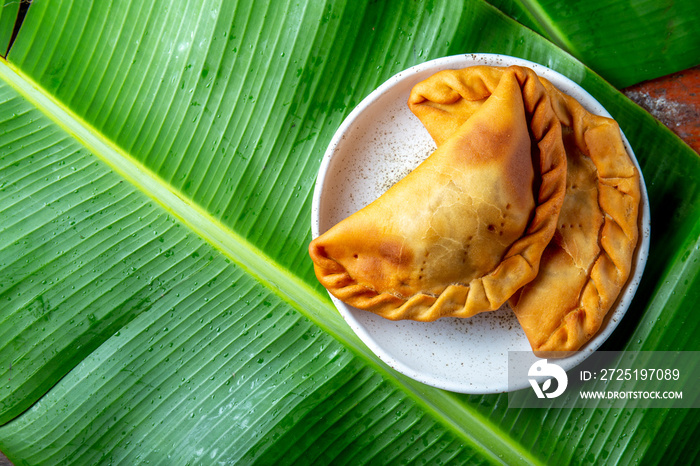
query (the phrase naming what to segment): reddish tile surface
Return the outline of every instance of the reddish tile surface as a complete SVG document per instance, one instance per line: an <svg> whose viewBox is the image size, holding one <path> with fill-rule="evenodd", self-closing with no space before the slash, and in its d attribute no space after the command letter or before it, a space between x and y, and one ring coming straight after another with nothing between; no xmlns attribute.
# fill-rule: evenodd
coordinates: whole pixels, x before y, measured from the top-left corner
<svg viewBox="0 0 700 466"><path fill-rule="evenodd" d="M692 68L663 77L641 83L622 90L627 96L648 111L678 135L691 147L700 154L700 65Z"/></svg>

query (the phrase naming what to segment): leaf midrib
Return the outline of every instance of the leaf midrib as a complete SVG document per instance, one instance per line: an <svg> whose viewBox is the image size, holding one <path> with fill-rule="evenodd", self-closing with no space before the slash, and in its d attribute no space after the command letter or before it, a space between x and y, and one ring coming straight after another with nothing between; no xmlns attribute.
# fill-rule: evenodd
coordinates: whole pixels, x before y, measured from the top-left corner
<svg viewBox="0 0 700 466"><path fill-rule="evenodd" d="M334 309L328 299L308 284L282 267L258 248L214 218L172 186L167 184L150 170L49 94L20 70L4 59L0 59L0 77L48 118L77 140L95 156L192 231L227 257L303 315L362 358L408 395L416 404L421 406L459 437L475 445L494 462L510 464L541 464L528 451L469 405L460 403L455 394L435 389L429 400L419 394L427 388L422 384L391 370L368 349L350 329ZM482 428L473 429L475 424Z"/></svg>
<svg viewBox="0 0 700 466"><path fill-rule="evenodd" d="M577 57L580 57L580 53L573 44L559 28L555 26L554 22L550 18L537 0L519 0L525 10L529 13L532 18L548 35L551 41L564 50Z"/></svg>

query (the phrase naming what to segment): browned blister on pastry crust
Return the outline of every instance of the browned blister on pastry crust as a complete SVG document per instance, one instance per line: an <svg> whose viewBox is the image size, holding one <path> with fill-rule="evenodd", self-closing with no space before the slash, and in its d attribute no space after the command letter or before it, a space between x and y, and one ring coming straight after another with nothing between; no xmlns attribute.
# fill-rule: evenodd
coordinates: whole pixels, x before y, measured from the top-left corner
<svg viewBox="0 0 700 466"><path fill-rule="evenodd" d="M515 67L495 73L486 68L469 77L460 98L442 102L431 97L431 89L440 93L446 88L439 74L415 88L408 103L413 107L431 101L440 112L459 107L466 115L461 123L449 128L452 133L440 139L438 149L412 172L372 203L339 223L313 241L309 249L318 279L333 295L352 306L374 312L386 318L428 321L447 316L469 317L480 312L497 309L519 289L536 276L541 255L554 233L565 192L566 160L560 125L545 89L532 71ZM433 126L418 115L429 130Z"/></svg>
<svg viewBox="0 0 700 466"><path fill-rule="evenodd" d="M553 99L554 107L562 123L568 162L567 189L555 237L544 253L537 278L525 287L510 300L510 304L524 330L535 353L548 357L565 356L567 352L578 350L599 331L607 313L615 303L628 280L638 239L638 213L641 196L640 177L624 146L616 121L589 113L574 99L560 92L547 82L543 81Z"/></svg>

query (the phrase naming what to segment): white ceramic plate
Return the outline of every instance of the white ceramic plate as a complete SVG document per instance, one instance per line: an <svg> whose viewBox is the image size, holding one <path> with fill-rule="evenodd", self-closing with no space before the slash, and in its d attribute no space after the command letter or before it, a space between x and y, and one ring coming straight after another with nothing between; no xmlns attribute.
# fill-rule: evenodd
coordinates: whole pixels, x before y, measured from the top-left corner
<svg viewBox="0 0 700 466"><path fill-rule="evenodd" d="M527 66L579 101L592 113L610 116L596 100L571 80L541 65L513 57L489 54L468 54L437 59L415 66L395 75L364 99L348 116L334 135L320 166L312 206L312 234L315 238L346 217L370 203L413 169L435 149L434 143L421 123L408 109L407 100L413 86L438 71L479 65L506 66L513 64ZM526 378L515 386L508 383L508 351L531 351L530 346L517 320L509 309L505 308L466 319L446 318L430 323L407 321L393 322L347 305L331 296L335 305L346 321L364 343L381 359L397 371L426 384L451 391L465 393L498 393L530 386ZM573 368L599 347L613 331L628 308L640 280L647 256L649 237L649 214L646 190L642 182L641 235L633 274L627 287L599 333L578 353L557 363L566 370ZM625 138L628 152L637 165L636 157Z"/></svg>

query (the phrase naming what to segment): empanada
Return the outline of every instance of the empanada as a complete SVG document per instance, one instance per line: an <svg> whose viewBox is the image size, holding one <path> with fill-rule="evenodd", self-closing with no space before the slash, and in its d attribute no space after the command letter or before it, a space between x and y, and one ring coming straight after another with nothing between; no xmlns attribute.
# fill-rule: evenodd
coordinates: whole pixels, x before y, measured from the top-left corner
<svg viewBox="0 0 700 466"><path fill-rule="evenodd" d="M542 252L553 236L564 197L566 178L566 158L560 123L549 100L549 95L533 72L524 68L511 68L494 80L491 76L473 76L467 87L471 91L463 97L471 103L464 122L449 129L452 133L441 139L437 150L412 172L372 203L340 222L311 242L309 250L318 279L333 295L354 307L374 312L386 318L428 321L447 316L469 317L480 312L497 309L519 289L536 277ZM411 97L412 106L424 98L413 90Z"/></svg>
<svg viewBox="0 0 700 466"><path fill-rule="evenodd" d="M628 280L638 239L638 215L641 196L640 177L623 144L619 127L615 121L589 113L574 99L560 92L550 84L545 82L563 128L568 161L567 191L555 236L543 256L538 276L511 299L510 303L535 353L547 357L566 356L566 352L578 350L598 332L606 315L616 301Z"/></svg>
<svg viewBox="0 0 700 466"><path fill-rule="evenodd" d="M641 195L639 175L624 147L619 128L615 121L589 113L574 99L562 93L546 80L539 78L550 97L553 108L563 125L563 139L567 154L567 189L555 236L543 254L537 278L517 292L509 301L535 353L550 357L565 356L566 352L578 350L599 330L603 320L627 281L638 238L637 218ZM477 108L473 102L465 100L463 95L471 99L490 90L477 85L497 82L505 71L501 68L476 67L439 73L414 88L414 93L426 97L414 99L408 103L438 144L447 139Z"/></svg>

